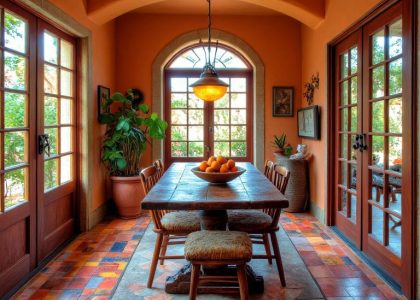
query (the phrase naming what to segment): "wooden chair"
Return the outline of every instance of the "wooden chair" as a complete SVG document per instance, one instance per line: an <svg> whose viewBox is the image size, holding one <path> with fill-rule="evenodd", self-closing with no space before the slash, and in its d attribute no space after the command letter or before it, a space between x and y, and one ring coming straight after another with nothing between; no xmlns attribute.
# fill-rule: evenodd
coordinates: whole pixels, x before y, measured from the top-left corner
<svg viewBox="0 0 420 300"><path fill-rule="evenodd" d="M217 293L228 293L237 290L226 284L239 282L239 286L240 300L248 299L248 287L246 273L246 263L252 258L252 243L248 235L244 232L226 231L208 231L204 230L189 234L185 244L185 258L191 262L192 268L190 286L190 300L196 300L197 292L199 285L204 292ZM232 265L236 265L237 276L232 276L224 275L218 276L200 275L202 265L213 267ZM212 284L211 286L200 286L200 283L219 283L219 287Z"/></svg>
<svg viewBox="0 0 420 300"><path fill-rule="evenodd" d="M273 161L267 160L265 161L264 174L271 182L273 179L273 173L275 165L275 163Z"/></svg>
<svg viewBox="0 0 420 300"><path fill-rule="evenodd" d="M200 221L198 213L194 212L182 211L152 210L150 212L154 225L154 230L157 234L153 257L148 280L147 287L151 289L158 261L160 259L162 265L165 259L183 259L184 255L166 255L167 245L184 244L187 235L192 232L200 230ZM151 166L142 170L140 174L143 189L145 194L149 192L157 182L161 176L160 171L156 166Z"/></svg>
<svg viewBox="0 0 420 300"><path fill-rule="evenodd" d="M250 235L251 239L254 244L264 244L266 253L266 255L253 255L253 259L268 259L275 258L280 280L283 287L287 285L286 284L279 247L276 233L279 229L278 223L280 217L281 209L271 208L272 209L254 210L234 210L228 212L228 222L229 230L241 231L246 232ZM284 194L286 190L288 181L290 177L290 172L283 167L275 165L273 168L272 181L275 186ZM268 235L270 236L274 254L271 253L270 245L267 246Z"/></svg>
<svg viewBox="0 0 420 300"><path fill-rule="evenodd" d="M159 160L156 160L153 164L158 170L159 175L158 176L159 179L162 177L165 171L165 167L163 161L161 159L157 159Z"/></svg>

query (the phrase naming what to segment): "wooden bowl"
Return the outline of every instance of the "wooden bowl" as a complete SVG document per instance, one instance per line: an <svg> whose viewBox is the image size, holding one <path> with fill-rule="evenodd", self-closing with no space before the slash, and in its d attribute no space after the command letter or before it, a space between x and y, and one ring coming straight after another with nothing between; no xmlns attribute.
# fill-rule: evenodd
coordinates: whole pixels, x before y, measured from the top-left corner
<svg viewBox="0 0 420 300"><path fill-rule="evenodd" d="M234 172L221 173L217 172L208 173L200 171L198 166L190 170L198 177L208 182L213 183L226 183L233 180L241 175L247 170L243 169L245 168L237 167L238 171Z"/></svg>

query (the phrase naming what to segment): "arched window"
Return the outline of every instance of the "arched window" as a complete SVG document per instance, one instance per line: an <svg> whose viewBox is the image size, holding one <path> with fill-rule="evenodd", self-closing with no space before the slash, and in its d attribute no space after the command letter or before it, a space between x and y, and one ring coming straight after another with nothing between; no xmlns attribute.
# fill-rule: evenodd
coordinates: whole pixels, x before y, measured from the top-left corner
<svg viewBox="0 0 420 300"><path fill-rule="evenodd" d="M198 161L207 159L211 155L221 155L233 158L238 161L252 161L252 128L252 108L252 69L248 62L238 53L227 46L219 45L218 49L213 45L210 50L210 56L215 64L220 78L229 84L228 93L221 99L214 102L205 102L195 97L189 85L198 79L208 56L207 48L196 45L182 50L173 57L165 67L165 117L170 126L168 137L165 144L165 160L170 163L177 161Z"/></svg>

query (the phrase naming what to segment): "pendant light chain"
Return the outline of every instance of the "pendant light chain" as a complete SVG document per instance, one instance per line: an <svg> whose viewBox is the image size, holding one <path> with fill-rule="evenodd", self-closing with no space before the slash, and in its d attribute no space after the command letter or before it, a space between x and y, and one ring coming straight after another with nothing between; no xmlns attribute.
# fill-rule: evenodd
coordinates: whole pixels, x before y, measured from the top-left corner
<svg viewBox="0 0 420 300"><path fill-rule="evenodd" d="M207 0L208 2L208 36L208 63L210 66L211 62L210 54L211 44L211 27L212 23L211 18L211 0Z"/></svg>

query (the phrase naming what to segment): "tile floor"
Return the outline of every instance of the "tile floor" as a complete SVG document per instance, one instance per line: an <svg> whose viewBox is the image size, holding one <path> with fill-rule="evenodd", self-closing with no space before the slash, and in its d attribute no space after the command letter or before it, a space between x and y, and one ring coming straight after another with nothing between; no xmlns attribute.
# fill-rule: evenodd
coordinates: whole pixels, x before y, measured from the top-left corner
<svg viewBox="0 0 420 300"><path fill-rule="evenodd" d="M107 219L88 232L81 235L75 240L13 297L16 299L109 299L115 290L130 259L150 222L146 215L136 220ZM322 225L313 217L307 214L294 214L284 213L281 219L281 223L312 275L316 280L326 298L331 299L398 299L401 297L391 289L354 255L352 251L328 228Z"/></svg>

